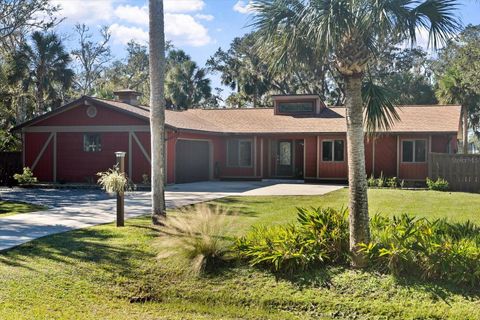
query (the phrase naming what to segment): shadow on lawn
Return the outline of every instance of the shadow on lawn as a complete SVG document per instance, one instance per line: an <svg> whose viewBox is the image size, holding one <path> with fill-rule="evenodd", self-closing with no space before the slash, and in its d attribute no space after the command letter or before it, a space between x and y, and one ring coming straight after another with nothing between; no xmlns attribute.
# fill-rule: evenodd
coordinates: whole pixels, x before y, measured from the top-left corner
<svg viewBox="0 0 480 320"><path fill-rule="evenodd" d="M473 287L462 286L451 282L435 280L426 280L412 276L394 276L396 286L409 290L413 289L417 291L428 293L434 299L441 300L450 306L449 299L454 295L460 295L466 298L473 299L480 299L480 288L472 286ZM334 279L336 275L340 275L345 272L352 271L348 266L324 266L314 270L300 272L293 274L276 274L276 278L288 281L295 285L300 289L316 287L321 287L329 289L338 289ZM380 282L382 277L387 276L376 271L375 270L354 270L363 276L359 278L377 278ZM355 281L364 281L353 278L347 289L349 290L351 286L355 286Z"/></svg>
<svg viewBox="0 0 480 320"><path fill-rule="evenodd" d="M30 270L35 271L36 263L31 263L40 259L44 259L68 265L73 265L84 262L89 263L94 263L95 267L119 276L133 276L138 273L138 266L133 262L144 261L151 259L155 256L154 252L137 248L128 241L130 245L125 244L122 240L128 232L123 233L120 229L104 229L88 228L49 236L35 240L4 252L0 252L0 264L24 268ZM146 226L140 225L129 225L124 229L131 228L146 228ZM149 228L152 233L157 230L153 228Z"/></svg>

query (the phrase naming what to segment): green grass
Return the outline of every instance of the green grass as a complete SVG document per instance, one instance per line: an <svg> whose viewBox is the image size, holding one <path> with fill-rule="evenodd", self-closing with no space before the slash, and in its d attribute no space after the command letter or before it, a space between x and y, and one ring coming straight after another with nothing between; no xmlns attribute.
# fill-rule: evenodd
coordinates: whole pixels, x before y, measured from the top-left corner
<svg viewBox="0 0 480 320"><path fill-rule="evenodd" d="M185 267L185 262L177 259L159 261L156 257L156 244L157 230L151 227L148 217L128 220L126 228L116 228L111 224L46 237L0 254L0 319L247 319L460 319L480 319L480 289L470 291L444 283L432 283L411 279L397 279L391 276L339 268L328 268L290 278L278 278L267 272L240 265L231 265L220 270L215 274L200 278L192 276ZM442 193L422 191L372 190L369 193L372 212L380 210L386 214L405 212L433 217L448 216L456 220L470 219L480 224L480 195L457 193ZM264 197L228 198L215 201L238 211L236 234L241 234L253 224L263 224L293 222L295 218L295 206L340 206L346 204L346 190L340 190L321 197Z"/></svg>
<svg viewBox="0 0 480 320"><path fill-rule="evenodd" d="M0 218L4 217L21 213L26 213L35 211L39 211L45 209L45 207L37 205L29 204L21 202L1 201L0 202Z"/></svg>

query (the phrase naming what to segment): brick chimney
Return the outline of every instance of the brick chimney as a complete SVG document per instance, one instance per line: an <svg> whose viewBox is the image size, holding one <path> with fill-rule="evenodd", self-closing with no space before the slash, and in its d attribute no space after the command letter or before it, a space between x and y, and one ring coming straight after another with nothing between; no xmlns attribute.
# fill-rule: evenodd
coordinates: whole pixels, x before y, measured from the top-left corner
<svg viewBox="0 0 480 320"><path fill-rule="evenodd" d="M139 105L138 98L140 95L141 97L141 93L131 89L122 89L120 90L114 91L115 99L118 101L129 104L134 105Z"/></svg>

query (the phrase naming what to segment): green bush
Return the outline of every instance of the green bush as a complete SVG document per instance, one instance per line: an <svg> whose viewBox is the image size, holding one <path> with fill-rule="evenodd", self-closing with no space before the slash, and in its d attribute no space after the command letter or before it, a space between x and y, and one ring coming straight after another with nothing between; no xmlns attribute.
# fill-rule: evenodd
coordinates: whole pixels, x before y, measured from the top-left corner
<svg viewBox="0 0 480 320"><path fill-rule="evenodd" d="M462 223L449 223L445 219L433 220L412 217L405 215L398 217L388 218L377 215L371 218L372 243L362 245L362 250L368 255L371 266L378 270L391 273L395 275L411 275L429 279L447 280L460 284L477 285L480 281L480 228L470 222Z"/></svg>
<svg viewBox="0 0 480 320"><path fill-rule="evenodd" d="M297 208L297 225L274 226L268 227L254 227L244 236L237 239L233 248L242 259L248 260L252 266L262 266L277 272L291 273L297 270L304 270L314 265L336 262L341 263L346 261L348 249L348 229L347 210L340 210L316 208L307 209Z"/></svg>
<svg viewBox="0 0 480 320"><path fill-rule="evenodd" d="M30 185L38 182L37 178L33 176L33 174L30 168L28 167L24 167L23 169L23 173L19 174L14 174L14 179L21 185Z"/></svg>
<svg viewBox="0 0 480 320"><path fill-rule="evenodd" d="M376 181L376 186L380 188L383 188L385 185L385 178L383 174L383 171L382 171L379 178Z"/></svg>
<svg viewBox="0 0 480 320"><path fill-rule="evenodd" d="M391 188L397 188L399 184L399 181L397 177L390 177L392 178L388 178L386 182L387 186Z"/></svg>
<svg viewBox="0 0 480 320"><path fill-rule="evenodd" d="M444 179L439 177L436 181L434 180L432 180L427 177L426 180L427 187L431 190L442 191L446 191L449 189L449 185L448 181Z"/></svg>
<svg viewBox="0 0 480 320"><path fill-rule="evenodd" d="M460 223L451 223L444 219L431 220L403 215L390 218L376 214L371 219L371 243L361 245L361 249L369 259L370 266L375 270L399 276L407 275L430 280L444 280L464 285L478 285L480 281L480 227L470 222ZM335 210L330 208L304 209L297 210L297 224L267 227L254 227L244 236L237 239L234 245L234 250L240 258L247 261L253 266L260 266L277 272L292 273L325 264L346 264L349 260L349 240L347 210Z"/></svg>
<svg viewBox="0 0 480 320"><path fill-rule="evenodd" d="M367 181L368 188L369 187L376 187L377 185L377 181L374 176L373 174L373 172Z"/></svg>

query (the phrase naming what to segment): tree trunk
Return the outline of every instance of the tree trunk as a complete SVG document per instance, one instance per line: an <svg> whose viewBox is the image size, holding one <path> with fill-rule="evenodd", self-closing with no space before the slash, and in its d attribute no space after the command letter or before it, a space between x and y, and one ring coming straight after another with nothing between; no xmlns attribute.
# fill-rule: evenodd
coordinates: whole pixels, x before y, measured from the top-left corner
<svg viewBox="0 0 480 320"><path fill-rule="evenodd" d="M368 208L367 189L367 183L365 165L364 136L363 117L363 106L361 92L362 81L360 75L345 76L345 95L347 130L347 151L348 163L349 185L349 208L350 244L350 251L352 255L352 266L361 268L366 266L367 262L365 255L359 252L359 243L369 243L370 237Z"/></svg>
<svg viewBox="0 0 480 320"><path fill-rule="evenodd" d="M462 117L463 133L463 154L468 154L468 113L467 108L466 106L462 106L462 113L463 119Z"/></svg>
<svg viewBox="0 0 480 320"><path fill-rule="evenodd" d="M150 79L150 121L151 143L151 166L152 214L152 224L161 224L166 215L165 202L164 194L165 190L165 124L164 76L165 68L165 48L164 27L163 0L149 0L149 57Z"/></svg>

